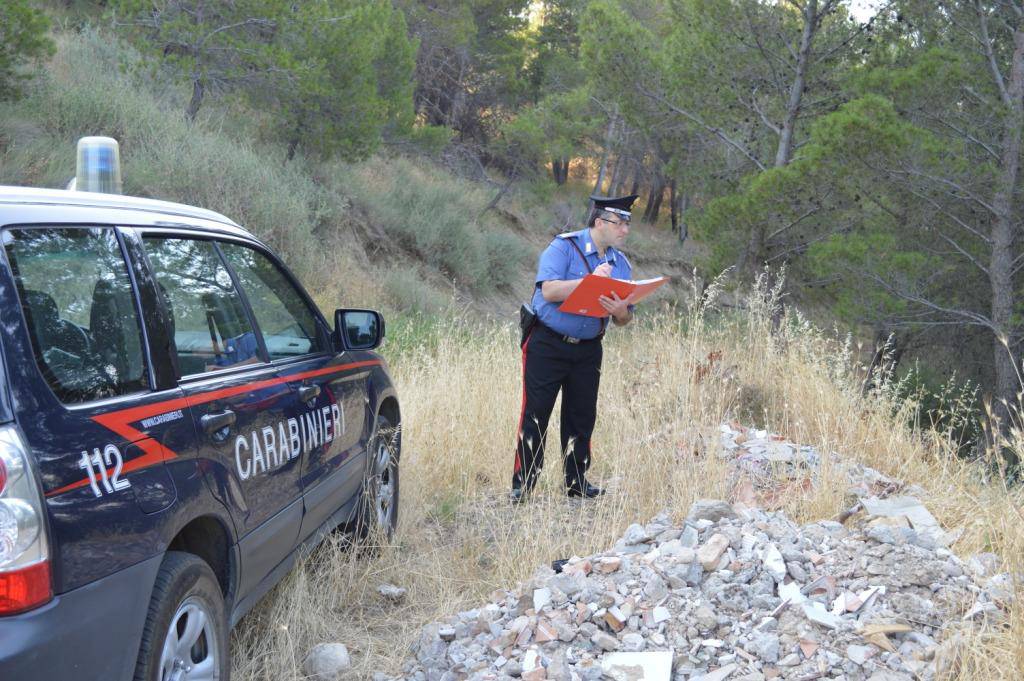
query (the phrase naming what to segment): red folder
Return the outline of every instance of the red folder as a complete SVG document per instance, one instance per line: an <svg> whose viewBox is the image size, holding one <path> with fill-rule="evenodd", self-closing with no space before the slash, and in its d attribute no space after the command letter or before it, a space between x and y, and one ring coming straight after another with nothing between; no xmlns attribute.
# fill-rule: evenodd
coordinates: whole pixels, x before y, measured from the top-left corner
<svg viewBox="0 0 1024 681"><path fill-rule="evenodd" d="M637 281L624 280L588 274L559 307L559 311L591 317L605 317L609 316L598 300L600 296L610 296L615 291L621 300L634 293L633 303L638 302L649 295L667 281L668 277L661 277Z"/></svg>

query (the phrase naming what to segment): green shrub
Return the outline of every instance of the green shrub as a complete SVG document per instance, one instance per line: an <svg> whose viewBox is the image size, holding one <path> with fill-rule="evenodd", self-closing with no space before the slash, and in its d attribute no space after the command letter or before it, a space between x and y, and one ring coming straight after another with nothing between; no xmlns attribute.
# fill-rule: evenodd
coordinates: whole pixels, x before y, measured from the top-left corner
<svg viewBox="0 0 1024 681"><path fill-rule="evenodd" d="M24 119L36 121L36 137L24 144L11 133L9 164L5 162L2 180L61 186L73 175L74 147L78 138L85 135L108 135L120 141L125 193L197 205L223 213L256 234L280 252L290 265L301 271L316 247L313 231L325 198L301 163L281 165L282 154L255 148L200 125L188 125L173 99L181 93L156 91L136 53L125 45L96 31L61 36L58 52L46 77L39 79L23 102L0 113L3 120ZM32 164L46 166L29 173Z"/></svg>
<svg viewBox="0 0 1024 681"><path fill-rule="evenodd" d="M495 287L516 286L522 278L520 271L524 263L524 243L520 238L509 232L494 231L483 233L482 237L486 260L490 263L489 278Z"/></svg>
<svg viewBox="0 0 1024 681"><path fill-rule="evenodd" d="M524 246L516 235L485 226L479 218L490 197L476 185L435 171L431 172L404 158L374 158L364 164L340 166L334 176L363 208L372 222L381 226L388 235L406 249L415 252L424 263L441 269L460 283L483 292L511 282Z"/></svg>
<svg viewBox="0 0 1024 681"><path fill-rule="evenodd" d="M425 282L423 276L413 269L402 268L388 271L384 277L384 285L385 291L392 303L399 311L407 313L434 313L442 310L451 302L448 298Z"/></svg>

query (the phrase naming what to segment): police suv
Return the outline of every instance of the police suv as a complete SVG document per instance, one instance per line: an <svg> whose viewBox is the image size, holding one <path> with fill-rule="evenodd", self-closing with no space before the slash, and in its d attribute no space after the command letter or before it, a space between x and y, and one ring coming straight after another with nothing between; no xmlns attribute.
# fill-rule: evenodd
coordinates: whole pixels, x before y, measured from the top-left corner
<svg viewBox="0 0 1024 681"><path fill-rule="evenodd" d="M265 245L223 215L181 204L88 192L0 187L0 600L0 680L139 680L228 679L228 629L290 569L298 553L341 525L360 533L394 529L399 495L400 405L383 361L374 351L384 336L383 318L375 311L338 309L331 328L291 273Z"/></svg>

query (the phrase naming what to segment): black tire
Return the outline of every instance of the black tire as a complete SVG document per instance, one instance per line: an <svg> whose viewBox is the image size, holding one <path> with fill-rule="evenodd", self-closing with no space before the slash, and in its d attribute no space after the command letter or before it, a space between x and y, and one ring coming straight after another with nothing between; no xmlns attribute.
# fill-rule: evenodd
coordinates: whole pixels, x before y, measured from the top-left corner
<svg viewBox="0 0 1024 681"><path fill-rule="evenodd" d="M166 554L156 578L145 625L134 677L134 681L167 681L168 677L183 680L198 678L229 681L228 621L225 603L216 577L207 563L193 554L171 551ZM168 668L185 672L177 676L169 676ZM175 626L174 640L169 638L172 621ZM195 627L201 628L198 633L193 632Z"/></svg>
<svg viewBox="0 0 1024 681"><path fill-rule="evenodd" d="M390 543L397 524L400 494L399 458L400 452L400 440L397 429L384 414L378 414L373 434L367 446L367 471L354 525L354 538L374 545Z"/></svg>

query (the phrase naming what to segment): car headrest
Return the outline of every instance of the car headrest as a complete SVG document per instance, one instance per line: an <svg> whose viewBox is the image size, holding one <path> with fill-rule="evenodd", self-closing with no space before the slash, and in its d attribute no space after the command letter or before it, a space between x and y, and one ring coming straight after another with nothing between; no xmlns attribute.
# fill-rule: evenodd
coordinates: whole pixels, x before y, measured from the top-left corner
<svg viewBox="0 0 1024 681"><path fill-rule="evenodd" d="M55 300L47 293L41 291L25 289L23 295L22 302L28 316L34 324L45 327L52 327L57 325L60 319L58 309Z"/></svg>
<svg viewBox="0 0 1024 681"><path fill-rule="evenodd" d="M96 283L94 288L90 313L90 329L94 335L114 334L110 341L121 342L121 327L120 322L121 308L125 301L121 300L126 292L119 291L111 282L100 278Z"/></svg>

